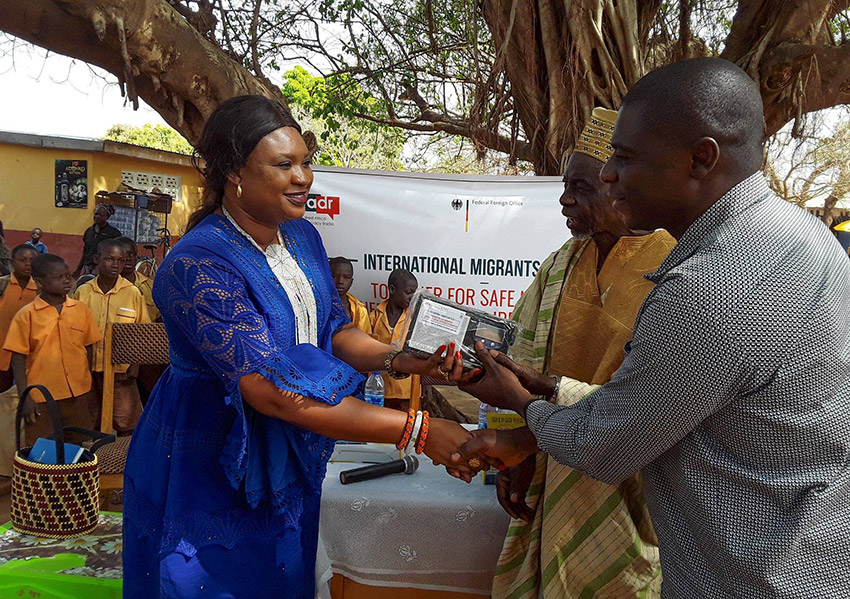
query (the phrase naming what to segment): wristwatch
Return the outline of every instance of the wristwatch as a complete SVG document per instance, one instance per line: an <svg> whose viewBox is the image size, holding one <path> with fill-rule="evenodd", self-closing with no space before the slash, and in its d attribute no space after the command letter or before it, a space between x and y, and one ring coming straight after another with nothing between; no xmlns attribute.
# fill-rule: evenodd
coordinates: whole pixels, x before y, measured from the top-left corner
<svg viewBox="0 0 850 599"><path fill-rule="evenodd" d="M555 380L555 384L554 389L552 393L549 398L542 398L547 399L551 402L557 403L559 390L561 382L561 377L550 375Z"/></svg>
<svg viewBox="0 0 850 599"><path fill-rule="evenodd" d="M384 368L390 378L398 380L408 378L410 374L396 371L392 367L392 362L395 357L403 351L400 349L394 349L387 354L384 363Z"/></svg>

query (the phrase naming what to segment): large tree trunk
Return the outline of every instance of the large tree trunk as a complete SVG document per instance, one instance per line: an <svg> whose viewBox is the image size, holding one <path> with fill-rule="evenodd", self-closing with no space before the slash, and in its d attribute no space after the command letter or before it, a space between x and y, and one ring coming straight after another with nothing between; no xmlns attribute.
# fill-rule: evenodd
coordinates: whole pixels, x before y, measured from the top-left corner
<svg viewBox="0 0 850 599"><path fill-rule="evenodd" d="M559 174L576 138L594 106L617 108L629 86L654 66L690 56L704 54L706 50L690 33L686 20L694 0L680 0L679 9L683 16L678 40L673 43L646 39L662 3L658 0L482 0L483 14L495 40L498 54L510 81L515 106L527 140L533 144L535 170L540 174ZM807 112L850 102L850 42L834 46L827 21L850 4L847 0L811 0L803 3L784 0L741 0L722 56L742 66L760 86L764 100L768 137L792 119L798 120Z"/></svg>
<svg viewBox="0 0 850 599"><path fill-rule="evenodd" d="M850 42L833 45L828 21L840 11L848 9L848 0L809 0L805 2L790 2L786 0L743 0L739 4L738 10L721 56L739 65L759 84L764 102L767 137L773 135L790 120L795 119L795 131L799 129L804 114L839 104L850 103Z"/></svg>
<svg viewBox="0 0 850 599"><path fill-rule="evenodd" d="M527 139L532 143L535 153L535 169L538 174L561 174L566 157L594 107L617 108L630 85L644 74L644 50L649 24L660 6L659 0L483 0L483 15L493 35L498 53L497 60L502 60L510 82L515 105Z"/></svg>
<svg viewBox="0 0 850 599"><path fill-rule="evenodd" d="M164 0L3 0L0 4L0 29L52 51L79 59L102 68L118 77L130 101L136 105L140 97L193 144L199 140L207 116L224 100L240 94L259 94L276 98L285 103L279 89L256 77L207 40Z"/></svg>

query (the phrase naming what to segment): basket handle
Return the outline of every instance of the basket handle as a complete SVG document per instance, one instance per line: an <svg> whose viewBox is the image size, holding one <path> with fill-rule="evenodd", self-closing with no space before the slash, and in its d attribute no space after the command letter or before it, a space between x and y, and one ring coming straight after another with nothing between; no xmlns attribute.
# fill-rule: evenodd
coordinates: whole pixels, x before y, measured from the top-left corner
<svg viewBox="0 0 850 599"><path fill-rule="evenodd" d="M69 432L73 432L90 437L95 441L92 445L89 450L92 453L96 453L102 446L116 441L116 435L74 426L65 426L62 430Z"/></svg>
<svg viewBox="0 0 850 599"><path fill-rule="evenodd" d="M23 418L23 406L28 395L35 389L39 390L45 399L52 422L54 431L53 435L56 445L57 464L65 465L64 436L60 417L58 407L52 395L48 389L42 385L35 384L26 387L20 396L16 416L16 449L21 450L21 426Z"/></svg>

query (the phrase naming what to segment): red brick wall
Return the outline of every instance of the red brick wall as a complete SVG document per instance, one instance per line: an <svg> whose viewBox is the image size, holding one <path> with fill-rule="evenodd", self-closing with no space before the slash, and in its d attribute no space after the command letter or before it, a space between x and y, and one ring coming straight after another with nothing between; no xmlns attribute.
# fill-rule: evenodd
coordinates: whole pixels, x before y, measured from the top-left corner
<svg viewBox="0 0 850 599"><path fill-rule="evenodd" d="M82 238L82 232L78 235L51 233L44 232L41 240L46 244L50 253L63 257L72 269L76 268L82 254L83 243ZM5 237L10 249L20 244L25 243L30 240L30 231L11 230L5 229ZM138 254L140 258L149 256L149 251L139 243L138 248ZM162 258L162 250L159 246L154 252L159 263ZM175 235L172 239L172 245L180 239Z"/></svg>
<svg viewBox="0 0 850 599"><path fill-rule="evenodd" d="M72 270L76 267L81 257L83 244L82 231L77 235L51 233L45 232L42 237L42 241L46 244L50 253L58 255L64 258ZM30 230L24 231L5 229L5 238L7 243L11 249L17 245L24 243L30 240Z"/></svg>

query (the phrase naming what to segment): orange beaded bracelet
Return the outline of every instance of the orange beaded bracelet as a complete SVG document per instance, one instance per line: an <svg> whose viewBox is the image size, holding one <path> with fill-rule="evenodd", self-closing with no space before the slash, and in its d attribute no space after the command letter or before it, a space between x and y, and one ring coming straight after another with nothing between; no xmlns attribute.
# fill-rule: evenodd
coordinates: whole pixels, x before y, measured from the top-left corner
<svg viewBox="0 0 850 599"><path fill-rule="evenodd" d="M400 450L404 449L410 440L413 430L414 424L416 417L416 411L412 410L409 410L407 420L405 427L404 432L400 441L396 444L396 448Z"/></svg>
<svg viewBox="0 0 850 599"><path fill-rule="evenodd" d="M423 411L423 419L419 436L416 446L415 450L417 454L423 453L427 438L429 429L429 415L427 411Z"/></svg>

